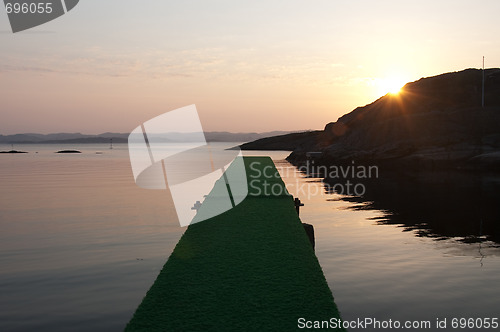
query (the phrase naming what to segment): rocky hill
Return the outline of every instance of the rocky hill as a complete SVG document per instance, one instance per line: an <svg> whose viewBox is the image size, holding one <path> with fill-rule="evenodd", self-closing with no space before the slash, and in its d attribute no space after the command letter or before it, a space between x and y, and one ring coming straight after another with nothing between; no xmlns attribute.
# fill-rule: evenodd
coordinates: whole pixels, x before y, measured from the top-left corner
<svg viewBox="0 0 500 332"><path fill-rule="evenodd" d="M323 152L319 159L324 163L345 163L353 161L368 163L376 162L390 166L416 168L474 168L478 167L495 168L500 164L500 69L486 69L485 74L485 108L482 107L482 70L468 69L463 71L444 74L419 80L405 85L397 95L388 94L368 105L356 109L333 122L326 125L324 130L320 135L305 137L296 147L288 159L299 163L304 160L308 151Z"/></svg>

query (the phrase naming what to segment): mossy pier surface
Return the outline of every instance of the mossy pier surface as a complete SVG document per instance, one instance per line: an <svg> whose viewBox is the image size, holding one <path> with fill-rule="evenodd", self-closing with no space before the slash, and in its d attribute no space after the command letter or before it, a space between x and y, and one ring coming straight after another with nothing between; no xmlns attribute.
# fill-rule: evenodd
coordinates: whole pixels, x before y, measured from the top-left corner
<svg viewBox="0 0 500 332"><path fill-rule="evenodd" d="M287 192L284 184L271 159L267 157L244 157L250 191L244 201L232 209L211 219L190 225L186 230L154 283L126 327L126 331L290 331L299 330L299 319L306 321L326 321L340 316L321 268L295 209L293 199Z"/></svg>

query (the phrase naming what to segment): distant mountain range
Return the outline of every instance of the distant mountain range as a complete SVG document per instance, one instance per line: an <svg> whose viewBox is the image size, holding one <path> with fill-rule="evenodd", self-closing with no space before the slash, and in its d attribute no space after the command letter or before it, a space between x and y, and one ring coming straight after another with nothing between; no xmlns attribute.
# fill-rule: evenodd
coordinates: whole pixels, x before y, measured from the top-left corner
<svg viewBox="0 0 500 332"><path fill-rule="evenodd" d="M113 143L127 143L128 139L129 133L112 133L109 132L97 135L89 135L78 133L62 133L46 134L28 133L9 135L0 135L0 144L61 144L104 143L108 143L112 140ZM206 132L205 136L208 142L248 142L263 138L291 133L293 131L271 131L273 132L255 133L257 132L245 133L215 132Z"/></svg>

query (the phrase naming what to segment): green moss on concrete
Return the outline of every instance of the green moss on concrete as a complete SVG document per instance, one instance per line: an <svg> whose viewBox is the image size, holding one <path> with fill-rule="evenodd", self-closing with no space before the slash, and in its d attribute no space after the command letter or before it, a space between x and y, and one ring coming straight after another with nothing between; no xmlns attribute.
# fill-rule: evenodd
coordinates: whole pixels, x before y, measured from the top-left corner
<svg viewBox="0 0 500 332"><path fill-rule="evenodd" d="M280 177L265 177L262 171L267 166L267 175L278 173L271 159L266 157L244 157L248 180L253 181L247 198L233 209L211 219L189 226L151 288L127 326L126 331L297 331L298 318L304 317L308 320L328 320L339 315L331 293L316 257L294 208L292 197L287 193ZM266 195L264 188L271 185L282 187L281 195Z"/></svg>

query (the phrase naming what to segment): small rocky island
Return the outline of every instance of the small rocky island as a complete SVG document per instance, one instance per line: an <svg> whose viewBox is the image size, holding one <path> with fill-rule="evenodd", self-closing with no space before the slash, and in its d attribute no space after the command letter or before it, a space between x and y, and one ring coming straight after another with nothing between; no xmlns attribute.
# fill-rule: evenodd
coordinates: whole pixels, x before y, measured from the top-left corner
<svg viewBox="0 0 500 332"><path fill-rule="evenodd" d="M314 152L315 159L320 163L326 164L357 163L374 163L388 167L415 169L477 169L500 170L500 68L485 70L484 107L482 105L482 70L471 69L425 78L406 84L398 94L388 94L368 105L359 107L335 121L327 124L323 131L278 136L259 140L242 145L241 149L264 150L268 149L293 151L287 159L294 163L303 163Z"/></svg>
<svg viewBox="0 0 500 332"><path fill-rule="evenodd" d="M56 152L56 153L65 154L73 154L71 153L76 154L81 153L81 151L77 150L72 150L66 149L68 150L61 150Z"/></svg>
<svg viewBox="0 0 500 332"><path fill-rule="evenodd" d="M15 150L11 150L9 151L0 151L0 153L5 154L24 154L29 152Z"/></svg>

